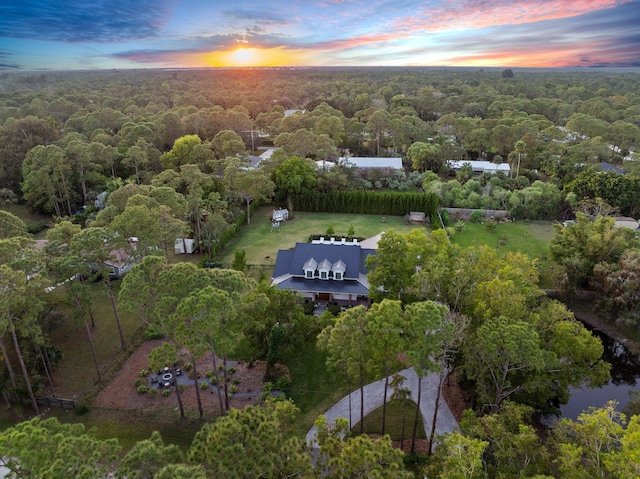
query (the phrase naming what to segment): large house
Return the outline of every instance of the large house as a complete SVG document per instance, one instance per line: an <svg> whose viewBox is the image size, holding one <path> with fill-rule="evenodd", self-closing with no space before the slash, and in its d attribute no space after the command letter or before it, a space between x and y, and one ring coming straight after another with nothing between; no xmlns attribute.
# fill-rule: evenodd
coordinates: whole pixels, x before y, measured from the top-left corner
<svg viewBox="0 0 640 479"><path fill-rule="evenodd" d="M334 301L350 305L361 303L368 300L369 284L366 276L368 272L365 263L366 257L376 253L375 249L363 248L356 240L350 241L324 238L313 243L296 243L294 250L279 250L272 278L272 285L282 289L299 291L305 298L314 302L319 301Z"/></svg>

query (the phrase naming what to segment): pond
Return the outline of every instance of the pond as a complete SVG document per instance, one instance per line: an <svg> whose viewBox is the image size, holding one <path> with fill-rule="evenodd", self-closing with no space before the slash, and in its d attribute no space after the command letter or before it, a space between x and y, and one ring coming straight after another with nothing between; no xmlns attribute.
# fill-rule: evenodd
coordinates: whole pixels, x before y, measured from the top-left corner
<svg viewBox="0 0 640 479"><path fill-rule="evenodd" d="M618 411L622 411L630 400L629 391L640 391L640 360L627 349L624 345L601 332L591 328L585 324L586 328L590 330L593 334L601 339L604 347L603 359L611 364L611 380L601 387L595 388L572 388L570 401L560 408L562 417L575 420L581 412L585 411L590 407L602 407L610 400L616 400L618 404Z"/></svg>

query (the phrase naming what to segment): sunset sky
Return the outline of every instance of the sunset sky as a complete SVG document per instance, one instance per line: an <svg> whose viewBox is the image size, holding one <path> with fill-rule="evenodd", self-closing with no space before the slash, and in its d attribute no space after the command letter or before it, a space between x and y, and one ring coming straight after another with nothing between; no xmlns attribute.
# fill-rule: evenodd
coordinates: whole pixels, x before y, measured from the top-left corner
<svg viewBox="0 0 640 479"><path fill-rule="evenodd" d="M266 66L392 66L583 67L640 67L640 0L456 0L444 1L383 0L97 0L1 0L0 5L0 70L215 67Z"/></svg>

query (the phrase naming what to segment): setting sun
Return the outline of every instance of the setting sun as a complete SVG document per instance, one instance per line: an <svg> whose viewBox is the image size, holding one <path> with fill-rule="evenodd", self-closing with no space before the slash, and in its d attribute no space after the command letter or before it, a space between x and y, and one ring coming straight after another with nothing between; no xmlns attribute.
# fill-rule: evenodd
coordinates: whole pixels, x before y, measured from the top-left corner
<svg viewBox="0 0 640 479"><path fill-rule="evenodd" d="M238 48L233 52L232 57L233 63L238 66L242 66L255 65L256 61L255 49L251 48Z"/></svg>

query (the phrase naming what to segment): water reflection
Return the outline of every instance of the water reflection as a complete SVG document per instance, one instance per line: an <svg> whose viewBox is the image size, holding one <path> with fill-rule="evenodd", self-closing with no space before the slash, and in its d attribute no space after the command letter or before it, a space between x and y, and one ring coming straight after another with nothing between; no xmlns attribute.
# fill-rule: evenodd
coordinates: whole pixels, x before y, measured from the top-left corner
<svg viewBox="0 0 640 479"><path fill-rule="evenodd" d="M560 407L561 416L567 418L575 420L581 412L585 411L590 407L602 407L610 400L616 400L619 404L617 409L621 412L630 400L629 391L640 391L640 361L621 343L607 336L600 331L592 329L586 324L584 325L596 336L600 338L604 346L603 359L611 364L611 380L601 387L593 388L570 388L571 396L568 403Z"/></svg>

